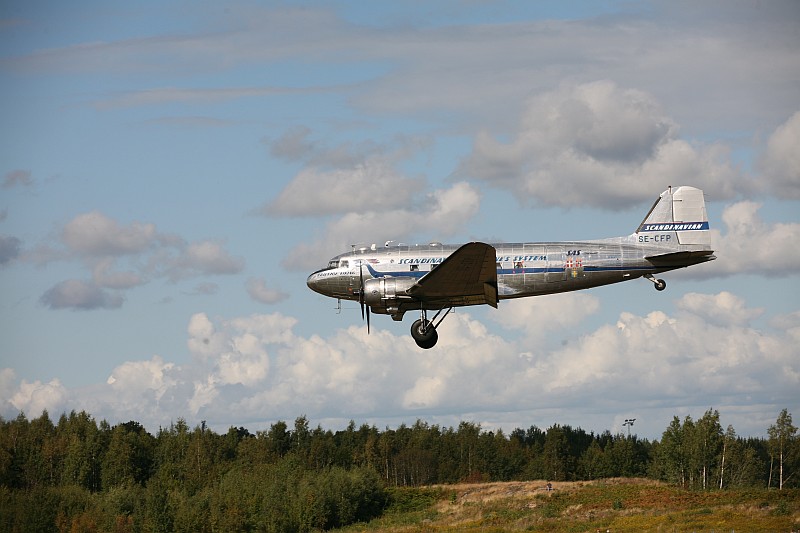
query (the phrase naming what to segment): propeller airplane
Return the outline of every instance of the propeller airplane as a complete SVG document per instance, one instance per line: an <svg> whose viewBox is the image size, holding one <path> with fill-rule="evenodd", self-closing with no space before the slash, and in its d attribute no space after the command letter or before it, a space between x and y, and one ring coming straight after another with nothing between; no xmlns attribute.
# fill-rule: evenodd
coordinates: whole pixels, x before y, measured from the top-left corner
<svg viewBox="0 0 800 533"><path fill-rule="evenodd" d="M394 245L391 240L383 246L360 247L332 258L326 267L311 274L306 281L309 288L323 295L341 300L358 301L369 333L371 313L386 314L399 322L407 311L420 311L420 317L411 325L411 335L420 348L431 349L438 340L437 328L454 307L488 304L496 308L500 300L572 291L641 278L651 281L658 292L666 289L666 281L654 277L661 273L714 260L709 237L709 224L702 190L688 186L667 189L661 194L635 232L629 236L583 241L491 244L476 242L459 245ZM428 320L428 311L436 313Z"/></svg>

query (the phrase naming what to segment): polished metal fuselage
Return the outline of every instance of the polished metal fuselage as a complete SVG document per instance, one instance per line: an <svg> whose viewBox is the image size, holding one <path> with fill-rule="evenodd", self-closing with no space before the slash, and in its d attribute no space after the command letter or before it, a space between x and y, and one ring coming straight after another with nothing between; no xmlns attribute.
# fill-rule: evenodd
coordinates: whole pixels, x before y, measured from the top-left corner
<svg viewBox="0 0 800 533"><path fill-rule="evenodd" d="M518 243L500 243L492 244L496 251L498 300L572 291L615 283L688 266L713 259L713 255L691 258L678 263L656 265L646 258L667 252L682 251L698 251L698 245L678 246L640 243L636 234L630 236L599 240L562 242ZM401 278L409 286L437 266L460 246L433 243L425 245L376 247L365 247L334 257L327 268L311 274L308 279L309 287L324 295L342 299L359 300L359 287L367 280L375 278ZM373 307L373 312L391 314L399 320L405 311L424 308L435 309L439 304L429 304L402 297L403 284L398 283L397 306Z"/></svg>

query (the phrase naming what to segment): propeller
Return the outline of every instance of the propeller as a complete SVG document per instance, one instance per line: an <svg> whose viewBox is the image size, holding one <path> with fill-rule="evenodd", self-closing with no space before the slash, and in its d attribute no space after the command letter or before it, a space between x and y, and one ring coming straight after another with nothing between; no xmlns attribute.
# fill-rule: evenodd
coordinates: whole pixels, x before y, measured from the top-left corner
<svg viewBox="0 0 800 533"><path fill-rule="evenodd" d="M359 300L361 311L362 316L362 320L366 320L368 335L370 332L370 311L369 306L365 305L365 290L363 272L363 261L360 265L360 279Z"/></svg>

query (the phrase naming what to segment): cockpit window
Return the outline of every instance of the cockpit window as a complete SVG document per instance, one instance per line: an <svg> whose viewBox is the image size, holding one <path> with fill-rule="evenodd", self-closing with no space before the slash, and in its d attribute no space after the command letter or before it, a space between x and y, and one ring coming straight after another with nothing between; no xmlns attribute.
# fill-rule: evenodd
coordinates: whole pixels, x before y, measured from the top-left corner
<svg viewBox="0 0 800 533"><path fill-rule="evenodd" d="M329 270L330 269L337 268L338 266L338 260L331 260L328 265Z"/></svg>
<svg viewBox="0 0 800 533"><path fill-rule="evenodd" d="M340 267L343 268L349 268L349 262L346 260L342 260L340 263Z"/></svg>

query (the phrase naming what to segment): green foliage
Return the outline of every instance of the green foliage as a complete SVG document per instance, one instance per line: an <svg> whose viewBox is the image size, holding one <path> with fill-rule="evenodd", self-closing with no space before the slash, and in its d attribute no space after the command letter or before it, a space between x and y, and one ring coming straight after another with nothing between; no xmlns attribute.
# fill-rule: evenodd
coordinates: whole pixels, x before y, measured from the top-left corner
<svg viewBox="0 0 800 533"><path fill-rule="evenodd" d="M412 488L408 487L398 487L388 490L388 512L395 513L404 513L420 511L432 505L443 498L444 493L442 489L417 487ZM455 492L452 492L450 498L451 503L455 503Z"/></svg>
<svg viewBox="0 0 800 533"><path fill-rule="evenodd" d="M404 513L430 514L433 504L450 496L453 507L458 506L452 490L421 488L433 484L537 479L557 482L648 475L690 490L707 491L769 485L789 488L798 482L798 438L786 409L770 429L770 439L739 439L731 426L723 433L717 412L709 409L699 420L674 418L658 443L631 436L588 433L581 429L556 424L544 431L535 426L510 432L483 430L479 424L464 422L448 429L422 421L382 431L373 426L351 423L341 432L312 428L304 415L291 425L280 421L257 433L234 427L219 435L203 424L191 429L183 418L151 435L135 420L113 426L84 412L63 414L54 425L46 411L31 421L22 414L12 420L0 420L0 531L103 531L128 532L193 531L319 531ZM541 519L554 520L568 511L560 494L552 493L536 511ZM621 490L597 496L605 511L634 508L630 495ZM526 511L500 509L484 520L490 526ZM768 500L770 516L795 511L791 504Z"/></svg>

